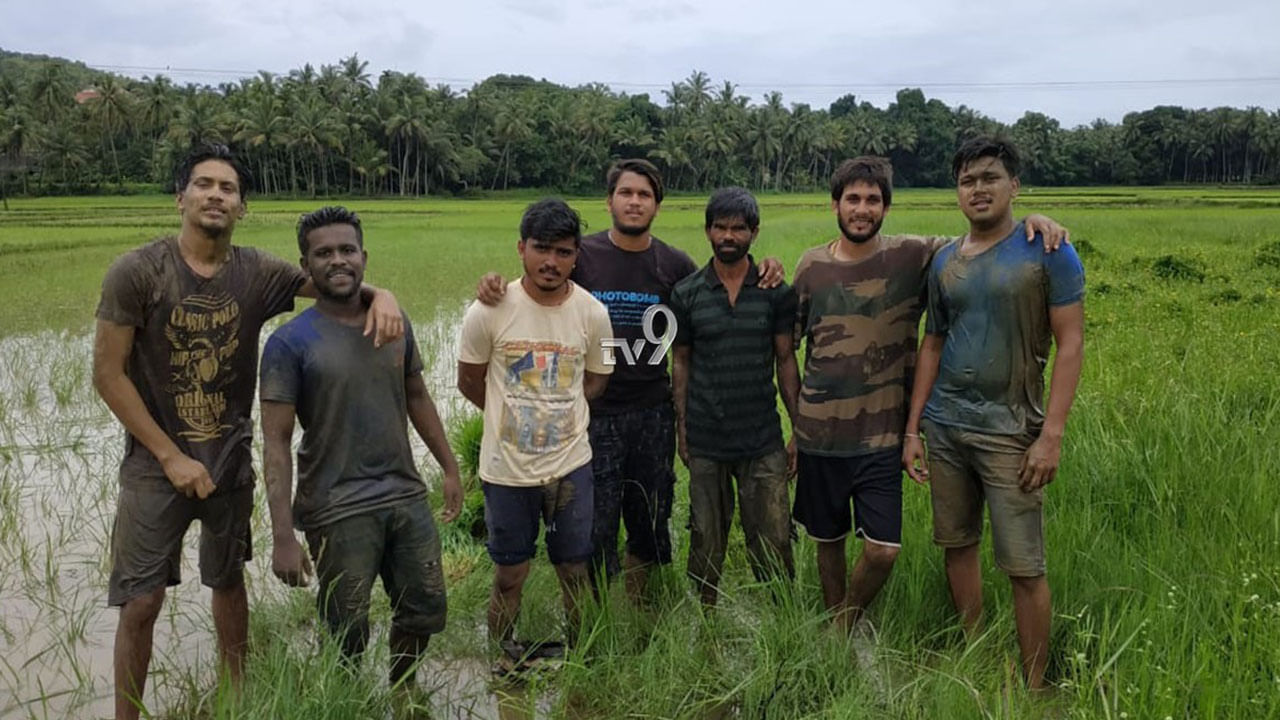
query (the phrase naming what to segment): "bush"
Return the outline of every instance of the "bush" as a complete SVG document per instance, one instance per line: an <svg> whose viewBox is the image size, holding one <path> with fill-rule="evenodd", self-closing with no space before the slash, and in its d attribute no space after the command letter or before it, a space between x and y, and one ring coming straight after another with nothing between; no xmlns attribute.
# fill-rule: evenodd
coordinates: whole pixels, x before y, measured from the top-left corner
<svg viewBox="0 0 1280 720"><path fill-rule="evenodd" d="M1192 280L1196 282L1203 282L1206 277L1203 261L1197 258L1169 254L1159 257L1151 265L1152 270L1157 277L1168 280Z"/></svg>

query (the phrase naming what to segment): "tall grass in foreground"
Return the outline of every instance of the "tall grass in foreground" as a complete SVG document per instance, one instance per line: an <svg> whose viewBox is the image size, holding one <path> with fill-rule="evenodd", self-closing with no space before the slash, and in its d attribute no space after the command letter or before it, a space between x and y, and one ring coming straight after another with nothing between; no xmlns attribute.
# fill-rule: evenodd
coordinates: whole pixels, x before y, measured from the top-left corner
<svg viewBox="0 0 1280 720"><path fill-rule="evenodd" d="M1046 532L1055 612L1049 676L1058 689L1034 698L1020 689L1008 583L984 552L986 631L966 643L948 603L940 552L931 545L927 489L905 485L904 549L888 586L869 613L878 637L872 653L831 633L821 610L811 542L797 544L798 579L791 586L753 582L735 528L721 609L703 614L677 564L655 576L648 604L632 608L615 586L602 605L587 611L585 637L562 668L503 700L490 687L484 617L492 569L470 521L442 527L450 605L450 625L431 645L420 678L435 717L551 716L555 717L1088 718L1280 718L1280 345L1280 213L1272 207L1186 206L1182 191L1106 207L1082 207L1061 197L1040 208L1069 225L1088 272L1086 367L1067 433L1060 476L1048 490ZM0 718L58 717L68 698L86 708L105 688L87 668L109 638L114 613L101 612L116 458L95 438L106 422L87 384L87 343L78 335L42 351L15 339L0 364ZM251 589L252 641L249 686L239 700L216 688L208 646L192 655L162 639L147 702L158 718L385 718L393 701L385 679L387 602L377 590L374 640L358 672L348 673L316 632L311 591L286 590L269 577L270 539L259 517ZM462 423L464 405L447 392L454 361L447 341L481 271L516 269L512 229L522 203L431 203L370 203L366 224L374 281L392 288L417 321L424 358L434 358L437 399ZM0 252L23 269L7 276L27 328L34 316L53 328L89 317L106 259L133 241L122 236L122 245ZM822 197L766 197L758 256L777 255L791 269L801 252L835 231ZM528 586L518 634L532 640L559 637L559 600L554 575L540 554ZM887 231L959 233L959 215L941 194L906 191L890 216ZM289 225L305 204L258 203L241 240L291 257ZM704 260L699 200L671 199L658 219L658 233ZM210 629L205 594L197 591L166 607L168 639ZM673 532L680 546L687 542L685 474L681 468ZM167 218L168 209L127 207L120 232L140 214ZM578 204L597 228L604 225L595 198ZM54 305L47 316L29 299L48 289ZM10 225L0 224L0 249L14 242Z"/></svg>

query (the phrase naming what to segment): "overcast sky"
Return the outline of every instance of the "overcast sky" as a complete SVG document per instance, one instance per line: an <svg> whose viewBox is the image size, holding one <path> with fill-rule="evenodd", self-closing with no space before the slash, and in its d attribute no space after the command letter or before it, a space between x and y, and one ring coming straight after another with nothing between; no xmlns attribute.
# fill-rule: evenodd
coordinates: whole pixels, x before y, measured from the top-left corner
<svg viewBox="0 0 1280 720"><path fill-rule="evenodd" d="M318 67L354 53L368 61L372 78L386 68L415 74L462 89L494 73L524 74L570 85L596 81L663 102L662 90L697 69L706 72L717 86L728 79L756 103L767 90L780 90L787 102L807 102L819 109L847 92L884 108L899 87L914 86L952 106L963 104L1010 123L1028 109L1044 112L1070 127L1100 117L1118 122L1126 112L1169 103L1188 107L1251 106L1280 110L1280 0L1086 0L965 3L936 0L789 1L675 0L463 0L415 3L386 0L229 0L200 3L142 0L72 2L67 0L0 0L0 49L60 56L134 76L166 74L176 81L215 84L263 70L284 74L309 62Z"/></svg>

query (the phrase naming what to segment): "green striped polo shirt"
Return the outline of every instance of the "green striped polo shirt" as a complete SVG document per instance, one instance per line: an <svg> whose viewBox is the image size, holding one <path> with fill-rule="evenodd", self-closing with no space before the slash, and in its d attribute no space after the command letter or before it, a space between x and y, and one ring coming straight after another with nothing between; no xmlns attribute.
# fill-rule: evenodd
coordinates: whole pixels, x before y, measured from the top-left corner
<svg viewBox="0 0 1280 720"><path fill-rule="evenodd" d="M677 324L676 344L691 347L686 406L686 431L691 455L714 460L752 459L783 448L777 404L774 335L791 335L795 321L797 300L794 290L785 283L770 289L759 288L757 267L751 259L748 272L734 304L730 305L727 291L711 263L678 283L672 291L670 302Z"/></svg>

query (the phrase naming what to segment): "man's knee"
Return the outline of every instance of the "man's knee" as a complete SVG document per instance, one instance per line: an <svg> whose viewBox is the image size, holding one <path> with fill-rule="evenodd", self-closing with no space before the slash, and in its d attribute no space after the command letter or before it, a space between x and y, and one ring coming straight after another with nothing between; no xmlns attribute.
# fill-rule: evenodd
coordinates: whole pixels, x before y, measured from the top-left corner
<svg viewBox="0 0 1280 720"><path fill-rule="evenodd" d="M120 615L121 623L127 626L140 628L153 624L161 611L166 592L163 586L152 591L139 595L128 600L121 606Z"/></svg>
<svg viewBox="0 0 1280 720"><path fill-rule="evenodd" d="M517 592L523 587L529 571L529 563L525 562L518 565L495 565L494 589L498 594L506 595Z"/></svg>
<svg viewBox="0 0 1280 720"><path fill-rule="evenodd" d="M900 551L899 546L888 545L869 541L864 543L863 556L868 564L879 570L886 571L892 568L895 563Z"/></svg>

